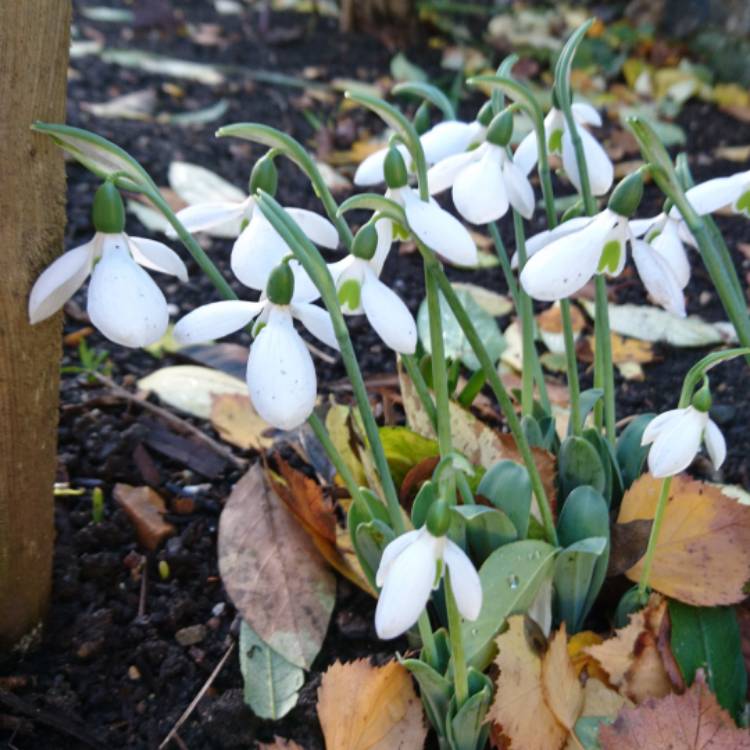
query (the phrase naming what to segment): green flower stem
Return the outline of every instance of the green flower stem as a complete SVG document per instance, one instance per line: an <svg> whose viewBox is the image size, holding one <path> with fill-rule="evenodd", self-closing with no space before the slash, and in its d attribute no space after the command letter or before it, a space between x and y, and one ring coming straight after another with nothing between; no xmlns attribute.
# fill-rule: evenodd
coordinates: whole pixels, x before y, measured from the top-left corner
<svg viewBox="0 0 750 750"><path fill-rule="evenodd" d="M476 355L499 404L529 474L533 492L537 499L547 540L556 547L558 543L553 514L530 447L514 409L512 402L480 337L442 269L438 266L435 272L438 285Z"/></svg>
<svg viewBox="0 0 750 750"><path fill-rule="evenodd" d="M455 695L457 707L460 708L468 698L468 676L465 656L461 634L461 618L456 603L450 576L450 569L445 570L445 596L452 656Z"/></svg>
<svg viewBox="0 0 750 750"><path fill-rule="evenodd" d="M645 605L648 595L648 586L655 552L668 500L672 477L669 476L663 479L654 517L644 561L641 577L638 586L639 598Z"/></svg>
<svg viewBox="0 0 750 750"><path fill-rule="evenodd" d="M465 474L460 471L456 473L456 479L458 487L464 505L475 505L476 503L472 492Z"/></svg>
<svg viewBox="0 0 750 750"><path fill-rule="evenodd" d="M405 527L401 507L370 404L366 388L343 315L340 308L334 283L329 271L320 253L293 220L270 195L260 192L257 201L257 205L274 228L279 233L315 284L330 315L342 358L350 381L383 490L391 524L397 534L404 533Z"/></svg>
<svg viewBox="0 0 750 750"><path fill-rule="evenodd" d="M401 360L404 365L408 375L414 385L423 407L427 413L433 427L437 434L437 414L435 405L426 382L413 355L401 355Z"/></svg>
<svg viewBox="0 0 750 750"><path fill-rule="evenodd" d="M519 310L522 328L522 414L530 416L533 412L534 400L534 379L536 378L541 401L546 411L550 410L549 400L535 342L535 322L532 302L529 295L520 287L518 293ZM513 209L513 216L516 245L519 259L519 273L523 268L527 260L523 222L519 213Z"/></svg>
<svg viewBox="0 0 750 750"><path fill-rule="evenodd" d="M437 649L432 628L426 608L420 615L417 623L425 655L425 661L429 664L433 664L437 653Z"/></svg>
<svg viewBox="0 0 750 750"><path fill-rule="evenodd" d="M332 441L325 425L314 411L308 419L308 423L321 444L336 470L344 482L354 502L367 511L368 515L370 515L369 507L362 497L359 487L351 470Z"/></svg>
<svg viewBox="0 0 750 750"><path fill-rule="evenodd" d="M496 252L510 295L517 310L519 309L519 296L518 285L514 276L506 248L501 236L496 222L490 222L487 226L495 247Z"/></svg>

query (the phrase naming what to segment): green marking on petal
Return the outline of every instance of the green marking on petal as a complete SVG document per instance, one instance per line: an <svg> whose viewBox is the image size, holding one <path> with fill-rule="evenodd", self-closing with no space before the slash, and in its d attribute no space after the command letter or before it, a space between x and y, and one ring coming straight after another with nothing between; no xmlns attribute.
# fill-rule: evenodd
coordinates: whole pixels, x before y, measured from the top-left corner
<svg viewBox="0 0 750 750"><path fill-rule="evenodd" d="M622 249L620 243L616 240L611 240L604 245L597 271L600 273L608 272L606 273L614 274L619 266Z"/></svg>
<svg viewBox="0 0 750 750"><path fill-rule="evenodd" d="M744 214L750 218L750 189L742 194L736 202L735 206L735 210L739 213Z"/></svg>
<svg viewBox="0 0 750 750"><path fill-rule="evenodd" d="M647 234L644 238L646 242L651 243L661 234L661 229L654 229Z"/></svg>
<svg viewBox="0 0 750 750"><path fill-rule="evenodd" d="M560 153L562 150L562 145L563 129L555 129L550 135L548 141L548 150L552 153Z"/></svg>
<svg viewBox="0 0 750 750"><path fill-rule="evenodd" d="M255 339L266 325L266 323L261 321L260 321L253 327L252 332L252 334Z"/></svg>
<svg viewBox="0 0 750 750"><path fill-rule="evenodd" d="M342 308L348 307L350 311L360 308L361 292L361 288L359 282L354 279L348 279L338 288L338 301Z"/></svg>
<svg viewBox="0 0 750 750"><path fill-rule="evenodd" d="M394 240L406 241L411 237L409 230L400 224L394 221L392 224L393 230L393 236Z"/></svg>

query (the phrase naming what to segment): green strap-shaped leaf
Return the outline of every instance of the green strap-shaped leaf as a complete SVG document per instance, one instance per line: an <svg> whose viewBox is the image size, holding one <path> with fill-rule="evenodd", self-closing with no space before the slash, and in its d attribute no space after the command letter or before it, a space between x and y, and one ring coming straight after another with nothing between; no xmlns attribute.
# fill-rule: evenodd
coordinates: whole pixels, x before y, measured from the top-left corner
<svg viewBox="0 0 750 750"><path fill-rule="evenodd" d="M570 86L570 78L574 57L581 42L594 22L593 18L583 23L569 38L565 44L558 58L555 68L555 91L557 95L561 106L568 102L572 101Z"/></svg>
<svg viewBox="0 0 750 750"><path fill-rule="evenodd" d="M398 204L382 195L374 193L364 193L352 196L344 201L340 206L338 210L339 215L343 215L349 211L354 210L367 210L379 213L384 217L389 219L403 226L407 226L407 221L403 208Z"/></svg>
<svg viewBox="0 0 750 750"><path fill-rule="evenodd" d="M288 661L264 642L244 620L241 626L239 643L240 651L240 666L244 684L244 701L259 718L277 720L287 714L298 703L299 691L304 683L304 670Z"/></svg>
<svg viewBox="0 0 750 750"><path fill-rule="evenodd" d="M410 81L397 84L391 89L391 93L395 95L411 95L419 97L433 104L436 108L440 110L445 120L456 120L456 115L455 110L452 104L448 98L440 89L433 85L422 81Z"/></svg>

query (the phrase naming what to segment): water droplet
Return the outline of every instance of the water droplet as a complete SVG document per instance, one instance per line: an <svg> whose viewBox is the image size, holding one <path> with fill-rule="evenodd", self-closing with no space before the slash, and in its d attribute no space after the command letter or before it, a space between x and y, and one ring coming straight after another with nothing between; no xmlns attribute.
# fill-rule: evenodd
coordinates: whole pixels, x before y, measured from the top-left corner
<svg viewBox="0 0 750 750"><path fill-rule="evenodd" d="M512 575L508 576L507 581L508 586L512 590L516 590L520 583L519 577L513 573Z"/></svg>
<svg viewBox="0 0 750 750"><path fill-rule="evenodd" d="M470 629L472 630L470 631L472 636L477 636L479 631L478 632L478 628L475 627Z"/></svg>

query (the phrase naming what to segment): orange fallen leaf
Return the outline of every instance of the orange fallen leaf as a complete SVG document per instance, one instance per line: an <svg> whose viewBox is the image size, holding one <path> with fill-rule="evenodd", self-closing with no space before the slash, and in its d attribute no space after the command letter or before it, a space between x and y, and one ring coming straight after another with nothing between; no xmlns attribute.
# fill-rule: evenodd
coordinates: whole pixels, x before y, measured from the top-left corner
<svg viewBox="0 0 750 750"><path fill-rule="evenodd" d="M727 712L721 708L716 699L707 686L702 671L698 671L691 689L682 695L670 694L660 700L651 700L635 708L624 708L611 726L602 725L598 734L603 750L715 750L750 750L750 733L735 726Z"/></svg>
<svg viewBox="0 0 750 750"><path fill-rule="evenodd" d="M123 509L133 524L140 543L150 551L156 550L160 543L175 533L175 527L164 520L163 516L166 512L166 506L161 496L151 488L146 486L136 487L125 484L116 484L113 490L114 499Z"/></svg>
<svg viewBox="0 0 750 750"><path fill-rule="evenodd" d="M609 683L618 689L621 693L637 703L653 697L658 698L670 693L673 687L660 655L659 640L663 627L667 626L666 618L667 604L663 597L653 594L645 608L631 615L629 625L615 631L614 636L599 644L586 647L583 651L596 660L609 677Z"/></svg>
<svg viewBox="0 0 750 750"><path fill-rule="evenodd" d="M325 741L326 750L416 750L423 747L427 733L421 703L416 694L408 671L397 662L392 661L380 667L373 667L365 658L346 663L335 662L323 675L318 694L317 710Z"/></svg>
<svg viewBox="0 0 750 750"><path fill-rule="evenodd" d="M747 594L746 586L750 573L750 506L742 504L724 494L718 486L692 480L684 475L674 476L654 557L650 583L652 588L666 595L695 606L729 605L743 600ZM662 481L644 474L625 492L617 523L625 523L638 519L653 519ZM642 569L642 559L625 573L629 579L638 582Z"/></svg>

